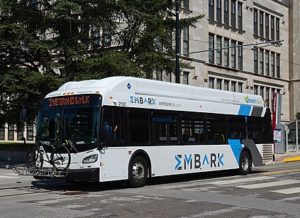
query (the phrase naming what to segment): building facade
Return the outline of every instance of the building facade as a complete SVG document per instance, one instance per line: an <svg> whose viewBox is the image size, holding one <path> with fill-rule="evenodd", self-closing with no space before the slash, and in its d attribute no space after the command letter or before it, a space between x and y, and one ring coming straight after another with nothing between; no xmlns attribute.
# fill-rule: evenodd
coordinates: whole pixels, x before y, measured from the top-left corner
<svg viewBox="0 0 300 218"><path fill-rule="evenodd" d="M300 70L300 58L299 21L299 2L295 0L206 0L202 1L196 0L184 0L180 12L180 17L205 15L194 27L181 29L180 49L181 63L188 63L189 67L181 68L181 83L197 86L260 95L265 99L265 104L271 108L273 104L273 93L282 93L282 110L281 121L286 123L295 118L296 112L300 112ZM31 125L22 130L16 130L17 126L7 124L0 129L0 141L22 141L22 136L29 140L34 140L34 129ZM175 82L175 74L162 72L155 72L153 79Z"/></svg>
<svg viewBox="0 0 300 218"><path fill-rule="evenodd" d="M281 118L283 122L287 122L294 116L291 112L290 108L294 101L290 88L290 64L289 56L290 40L289 13L290 9L289 1L285 2L272 0L208 0L204 1L194 0L185 0L179 16L183 17L203 15L205 16L196 24L195 28L191 27L181 31L181 52L182 61L190 63L190 67L186 69L182 69L181 76L181 82L192 85L239 92L255 94L261 95L265 100L265 104L271 108L273 103L273 93L278 93L282 94L282 114ZM159 79L175 81L175 77L170 79L170 75L165 75L165 77L160 76L155 79Z"/></svg>

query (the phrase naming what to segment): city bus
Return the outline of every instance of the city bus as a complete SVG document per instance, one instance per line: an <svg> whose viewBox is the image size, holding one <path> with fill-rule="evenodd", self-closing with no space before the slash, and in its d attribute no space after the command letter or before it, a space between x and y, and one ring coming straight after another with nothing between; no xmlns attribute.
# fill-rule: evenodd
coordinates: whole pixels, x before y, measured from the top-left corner
<svg viewBox="0 0 300 218"><path fill-rule="evenodd" d="M148 179L155 177L226 170L235 170L241 174L249 174L253 166L259 166L273 161L273 140L270 109L264 106L264 102L261 96L249 94L218 90L146 79L120 76L96 80L74 81L65 83L57 90L48 94L42 101L37 121L37 130L36 141L37 147L42 157L35 158L34 177L39 178L62 178L68 180L103 182L121 180L126 180L131 187L139 187L145 185ZM40 162L48 154L53 159L49 146L53 148L60 146L64 148L54 151L60 154L60 159Z"/></svg>

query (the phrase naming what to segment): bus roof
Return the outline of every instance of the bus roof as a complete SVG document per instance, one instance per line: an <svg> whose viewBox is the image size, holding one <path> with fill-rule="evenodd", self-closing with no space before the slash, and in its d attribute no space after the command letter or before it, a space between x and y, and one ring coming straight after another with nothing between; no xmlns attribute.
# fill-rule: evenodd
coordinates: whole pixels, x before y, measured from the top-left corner
<svg viewBox="0 0 300 218"><path fill-rule="evenodd" d="M261 96L213 89L166 82L132 77L118 76L116 77L110 77L98 80L87 80L75 82L68 82L62 85L58 90L48 94L46 98L56 97L68 95L97 94L102 94L102 104L104 105L146 108L152 108L170 110L205 111L210 109L217 113L232 113L233 106L238 106L236 110L239 111L233 114L240 113L240 109L243 113L247 113L249 117L255 109L255 111L260 110L259 116L263 116L265 111L264 102ZM193 102L197 102L199 105L193 105ZM192 109L185 109L190 105ZM205 104L211 105L207 108L205 106Z"/></svg>

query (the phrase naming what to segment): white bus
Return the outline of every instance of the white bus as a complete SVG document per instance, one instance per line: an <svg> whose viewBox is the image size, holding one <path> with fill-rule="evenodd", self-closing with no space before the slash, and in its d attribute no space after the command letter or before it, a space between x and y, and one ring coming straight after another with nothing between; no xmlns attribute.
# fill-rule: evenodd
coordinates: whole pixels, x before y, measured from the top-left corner
<svg viewBox="0 0 300 218"><path fill-rule="evenodd" d="M35 167L33 173L36 178L53 178L60 177L70 180L81 180L102 182L120 180L128 180L130 186L134 187L143 186L149 178L163 176L224 170L237 169L242 174L248 174L253 166L259 166L272 161L273 157L273 145L270 110L264 106L264 102L261 96L210 89L131 77L111 77L99 80L90 80L64 83L58 90L48 94L43 101L38 117L37 128L37 148L42 157L35 158ZM62 158L54 160L49 146L53 148ZM57 150L58 145L65 148Z"/></svg>

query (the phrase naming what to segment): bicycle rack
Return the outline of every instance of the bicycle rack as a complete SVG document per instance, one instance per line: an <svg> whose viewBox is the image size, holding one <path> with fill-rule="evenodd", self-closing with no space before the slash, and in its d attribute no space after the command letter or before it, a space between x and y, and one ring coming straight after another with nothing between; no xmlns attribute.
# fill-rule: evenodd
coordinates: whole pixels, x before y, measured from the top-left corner
<svg viewBox="0 0 300 218"><path fill-rule="evenodd" d="M33 176L44 178L65 178L67 175L67 171L65 170L59 170L51 168L47 168L39 169L34 168L30 170Z"/></svg>

